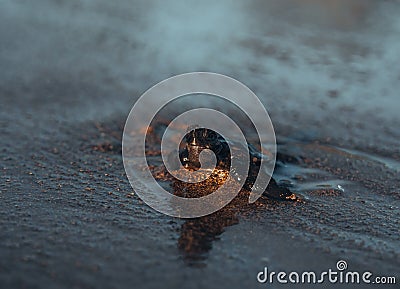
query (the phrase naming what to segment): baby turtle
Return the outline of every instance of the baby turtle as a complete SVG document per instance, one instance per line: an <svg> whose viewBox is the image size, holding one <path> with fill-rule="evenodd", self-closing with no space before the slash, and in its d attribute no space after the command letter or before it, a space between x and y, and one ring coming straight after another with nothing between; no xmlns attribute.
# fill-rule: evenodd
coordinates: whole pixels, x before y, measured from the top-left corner
<svg viewBox="0 0 400 289"><path fill-rule="evenodd" d="M232 144L232 141L224 139L221 135L212 130L204 128L189 128L189 132L185 136L185 140L186 144L179 154L180 160L183 165L186 169L196 170L201 167L199 157L201 152L206 149L212 150L215 153L217 160L215 169L219 171L229 172L231 163L231 158L229 144ZM270 177L264 172L259 171L261 160L265 156L252 145L248 143L248 149L250 157L250 163L248 175L244 184L243 189L247 191L250 191L259 173L264 174L266 178ZM298 200L298 197L287 188L278 185L276 181L271 177L267 188L264 193L267 197L280 200Z"/></svg>

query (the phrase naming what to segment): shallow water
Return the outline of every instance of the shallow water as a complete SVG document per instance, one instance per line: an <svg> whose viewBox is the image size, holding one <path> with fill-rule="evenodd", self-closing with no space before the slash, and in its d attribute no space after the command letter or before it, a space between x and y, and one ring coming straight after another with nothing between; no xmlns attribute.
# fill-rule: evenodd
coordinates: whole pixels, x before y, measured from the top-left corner
<svg viewBox="0 0 400 289"><path fill-rule="evenodd" d="M335 267L337 260L345 259L352 270L368 270L381 275L398 275L400 256L398 230L400 223L399 173L400 153L399 145L400 71L397 63L400 47L399 1L323 0L283 1L188 1L183 2L133 1L19 1L3 0L0 4L0 85L1 105L0 126L1 136L0 287L13 288L62 288L141 287L146 288L257 287L256 274L266 265L276 270L322 270ZM124 122L135 100L152 85L170 76L191 71L211 71L229 75L248 85L260 98L270 114L278 140L279 165L274 175L277 181L304 197L304 203L271 201L264 197L252 205L236 203L216 214L197 220L180 220L161 215L145 205L133 192L126 178L120 154L120 140ZM198 96L191 104L221 105Z"/></svg>

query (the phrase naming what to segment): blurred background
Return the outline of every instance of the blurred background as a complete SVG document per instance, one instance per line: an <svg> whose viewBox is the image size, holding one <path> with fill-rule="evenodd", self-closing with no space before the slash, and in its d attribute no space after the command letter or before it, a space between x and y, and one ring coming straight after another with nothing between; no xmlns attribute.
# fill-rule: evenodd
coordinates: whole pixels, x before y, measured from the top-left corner
<svg viewBox="0 0 400 289"><path fill-rule="evenodd" d="M98 113L91 100L96 100L97 105L110 108L118 107L123 109L144 91L159 81L176 74L194 71L211 71L229 75L245 83L262 99L277 123L287 120L292 127L295 119L303 127L303 121L313 129L319 130L321 123L332 128L329 133L339 137L344 132L336 129L344 125L365 126L368 114L371 118L368 125L379 131L381 127L373 122L383 118L391 122L398 119L399 98L397 93L399 86L398 54L400 43L398 39L400 27L397 15L398 1L342 0L229 1L119 1L112 3L105 1L3 1L1 3L1 82L11 89L19 89L24 96L21 101L31 101L36 106L46 107L46 100L56 97L68 102L75 117L92 117ZM49 93L30 93L35 88ZM279 118L284 113L286 118Z"/></svg>

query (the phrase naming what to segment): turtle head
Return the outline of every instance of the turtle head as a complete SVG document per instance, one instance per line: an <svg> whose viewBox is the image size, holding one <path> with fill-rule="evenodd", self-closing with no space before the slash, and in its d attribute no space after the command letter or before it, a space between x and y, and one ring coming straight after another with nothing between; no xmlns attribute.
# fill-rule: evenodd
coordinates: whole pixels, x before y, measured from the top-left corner
<svg viewBox="0 0 400 289"><path fill-rule="evenodd" d="M193 168L197 168L201 167L199 157L201 152L205 149L213 150L215 154L219 152L215 149L218 148L218 142L219 142L217 133L210 129L205 128L201 128L198 126L192 126L188 128L188 132L185 137L186 145L187 157L186 164Z"/></svg>
<svg viewBox="0 0 400 289"><path fill-rule="evenodd" d="M201 128L197 126L193 126L189 127L188 132L186 135L185 139L188 146L195 146L200 147L203 149L212 149L218 142L218 134L214 131L210 129L205 128Z"/></svg>

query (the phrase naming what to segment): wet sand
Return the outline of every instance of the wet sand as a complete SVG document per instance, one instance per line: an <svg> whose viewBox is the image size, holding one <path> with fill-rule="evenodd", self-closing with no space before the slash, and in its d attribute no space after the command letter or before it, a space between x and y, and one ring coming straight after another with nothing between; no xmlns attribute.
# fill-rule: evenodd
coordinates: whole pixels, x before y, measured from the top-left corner
<svg viewBox="0 0 400 289"><path fill-rule="evenodd" d="M399 89L400 72L396 64L399 49L398 34L400 29L398 1L335 2L305 1L301 3L271 1L246 4L213 4L213 12L206 13L208 5L195 2L185 5L165 5L156 1L138 4L126 0L113 5L105 1L84 1L77 4L67 1L43 1L32 3L24 1L2 1L0 12L0 89L1 101L0 130L1 134L0 287L5 288L205 288L267 287L256 282L256 274L266 266L274 270L298 271L313 270L318 272L336 267L337 260L346 260L351 270L370 271L377 275L399 277L400 257L400 209ZM263 197L251 206L237 200L221 211L201 219L183 220L164 216L144 204L134 193L125 175L121 155L121 138L124 122L135 100L147 89L159 81L176 74L201 70L223 73L236 78L250 87L261 99L268 109L277 134L279 167L273 177L282 185L303 196L304 202L280 202ZM320 288L332 288L332 284L325 283ZM337 283L333 288L346 288Z"/></svg>

